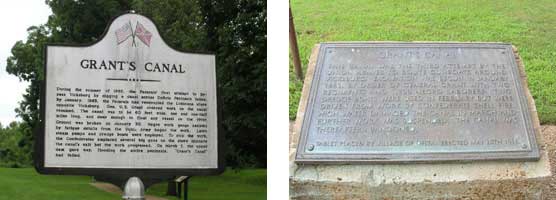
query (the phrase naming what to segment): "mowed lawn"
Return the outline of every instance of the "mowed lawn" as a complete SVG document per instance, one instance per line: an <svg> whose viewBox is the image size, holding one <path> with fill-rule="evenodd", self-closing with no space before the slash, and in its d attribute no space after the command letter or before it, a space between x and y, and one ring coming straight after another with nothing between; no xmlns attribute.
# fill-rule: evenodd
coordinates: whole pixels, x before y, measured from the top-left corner
<svg viewBox="0 0 556 200"><path fill-rule="evenodd" d="M439 1L425 0L415 1L403 0L381 1L357 0L291 0L291 6L297 33L301 59L305 70L312 49L315 44L328 41L421 41L504 42L511 43L518 48L520 55L524 61L528 78L529 87L534 98L540 119L542 124L556 124L556 0L501 0L497 1L451 0ZM303 83L295 78L292 64L290 64L290 119L295 119L301 91Z"/></svg>
<svg viewBox="0 0 556 200"><path fill-rule="evenodd" d="M98 189L90 185L92 178L87 176L75 176L41 175L37 174L35 170L31 168L0 168L0 200L10 200L14 199L23 200L33 200L38 199L51 200L100 200L121 199L120 195L109 193ZM257 200L266 199L266 169L249 169L236 172L232 170L228 170L223 174L219 176L201 177L191 177L189 187L189 198L196 200ZM177 198L165 196L167 183L161 183L151 187L147 190L147 194L164 197L169 199L176 200Z"/></svg>

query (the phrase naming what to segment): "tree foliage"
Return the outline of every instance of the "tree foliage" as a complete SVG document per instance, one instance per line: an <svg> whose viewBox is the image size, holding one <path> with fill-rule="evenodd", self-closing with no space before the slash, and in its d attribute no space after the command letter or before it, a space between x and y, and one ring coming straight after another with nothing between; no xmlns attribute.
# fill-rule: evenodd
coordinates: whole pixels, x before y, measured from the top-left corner
<svg viewBox="0 0 556 200"><path fill-rule="evenodd" d="M20 147L22 147L20 141L22 141L23 134L25 127L20 124L16 122L12 122L9 126L5 127L0 126L0 167L26 167L30 165L31 161L31 157L29 154L32 152Z"/></svg>
<svg viewBox="0 0 556 200"><path fill-rule="evenodd" d="M253 156L256 161L266 162L266 57L266 6L264 1L240 1L235 4L225 4L230 7L212 9L216 11L224 11L226 14L215 14L211 15L221 17L213 21L225 23L216 25L216 38L214 46L217 54L219 70L218 77L220 81L220 88L224 110L223 122L230 144L234 154L230 162L251 163L245 155Z"/></svg>
<svg viewBox="0 0 556 200"><path fill-rule="evenodd" d="M171 0L163 1L141 0L46 0L53 13L44 25L29 27L27 41L19 41L12 47L12 53L7 62L7 71L30 83L16 112L23 119L23 123L19 125L23 135L17 143L28 152L32 151L34 142L32 130L37 129L39 120L40 84L44 77L42 69L44 60L43 52L45 43L88 43L98 40L112 18L129 10L135 10L140 14L150 17L156 23L160 33L168 44L177 49L187 51L208 51L216 53L218 86L223 114L221 122L226 136L228 164L234 166L253 166L264 167L266 163L266 1L228 0L205 1L201 0Z"/></svg>

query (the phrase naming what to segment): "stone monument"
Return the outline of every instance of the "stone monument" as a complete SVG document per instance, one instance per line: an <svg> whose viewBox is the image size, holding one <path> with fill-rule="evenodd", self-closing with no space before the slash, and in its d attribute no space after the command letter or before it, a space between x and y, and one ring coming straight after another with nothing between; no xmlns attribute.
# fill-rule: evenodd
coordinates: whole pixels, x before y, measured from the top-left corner
<svg viewBox="0 0 556 200"><path fill-rule="evenodd" d="M529 92L524 67L515 49L511 44L495 43L415 43L379 42L353 43L324 43L314 47L308 67L305 83L291 140L290 153L290 192L292 199L469 199L494 197L502 199L526 198L539 199L543 197L550 174L549 157L544 149L534 102Z"/></svg>

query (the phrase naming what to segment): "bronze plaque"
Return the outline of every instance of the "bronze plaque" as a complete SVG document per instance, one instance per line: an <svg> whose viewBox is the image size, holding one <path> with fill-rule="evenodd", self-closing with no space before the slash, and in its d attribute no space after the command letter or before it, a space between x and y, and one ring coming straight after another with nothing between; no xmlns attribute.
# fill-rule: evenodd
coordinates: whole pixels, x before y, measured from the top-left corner
<svg viewBox="0 0 556 200"><path fill-rule="evenodd" d="M320 48L302 127L296 158L296 162L307 163L405 162L412 161L482 160L505 159L539 159L539 153L524 84L520 81L520 73L511 45L499 43L323 43Z"/></svg>

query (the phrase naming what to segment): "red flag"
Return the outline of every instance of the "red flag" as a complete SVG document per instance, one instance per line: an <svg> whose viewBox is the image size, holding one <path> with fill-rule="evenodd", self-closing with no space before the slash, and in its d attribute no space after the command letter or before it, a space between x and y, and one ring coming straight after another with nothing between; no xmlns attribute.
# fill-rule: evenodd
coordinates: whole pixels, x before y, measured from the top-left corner
<svg viewBox="0 0 556 200"><path fill-rule="evenodd" d="M152 35L143 25L138 22L137 23L135 31L135 34L142 42L148 46L150 46L150 42Z"/></svg>

